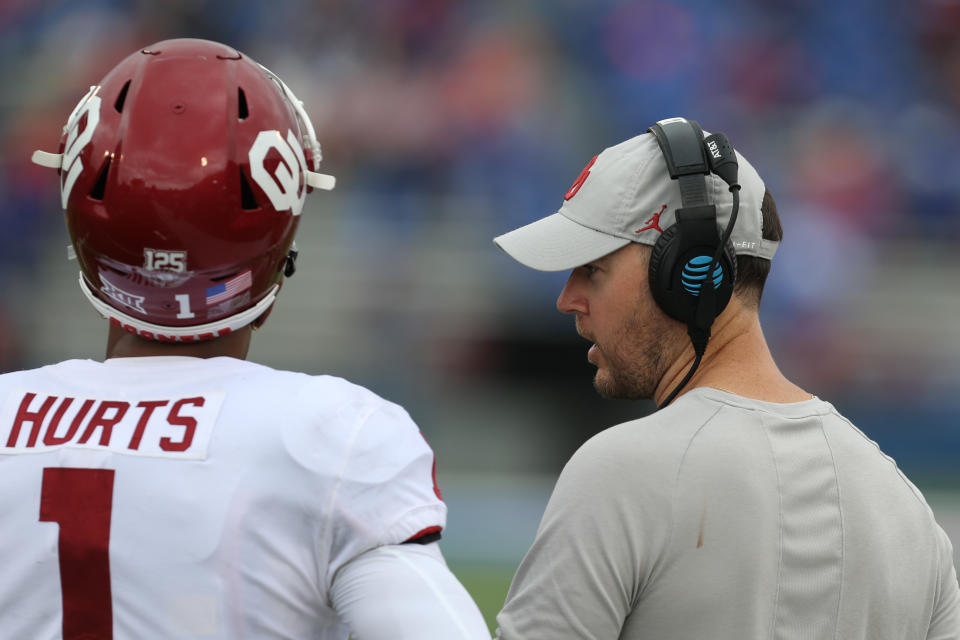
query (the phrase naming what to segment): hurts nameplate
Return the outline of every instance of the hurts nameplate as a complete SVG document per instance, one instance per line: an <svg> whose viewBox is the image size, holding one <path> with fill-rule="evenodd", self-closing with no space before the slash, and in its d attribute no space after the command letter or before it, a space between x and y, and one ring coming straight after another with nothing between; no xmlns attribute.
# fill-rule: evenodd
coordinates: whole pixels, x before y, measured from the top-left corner
<svg viewBox="0 0 960 640"><path fill-rule="evenodd" d="M108 450L120 454L188 459L205 459L209 440L225 393L208 393L186 397L119 399L95 398L51 394L23 389L10 393L0 410L0 454L38 453L63 447Z"/></svg>

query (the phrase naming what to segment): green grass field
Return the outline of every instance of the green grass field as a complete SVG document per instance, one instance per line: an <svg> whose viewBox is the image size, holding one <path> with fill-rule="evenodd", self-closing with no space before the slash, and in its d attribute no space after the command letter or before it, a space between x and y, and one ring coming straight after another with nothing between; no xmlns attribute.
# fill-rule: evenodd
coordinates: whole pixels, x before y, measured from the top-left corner
<svg viewBox="0 0 960 640"><path fill-rule="evenodd" d="M456 564L451 563L450 568L466 588L477 603L492 634L496 627L495 619L496 615L502 607L512 578L517 567L514 566Z"/></svg>

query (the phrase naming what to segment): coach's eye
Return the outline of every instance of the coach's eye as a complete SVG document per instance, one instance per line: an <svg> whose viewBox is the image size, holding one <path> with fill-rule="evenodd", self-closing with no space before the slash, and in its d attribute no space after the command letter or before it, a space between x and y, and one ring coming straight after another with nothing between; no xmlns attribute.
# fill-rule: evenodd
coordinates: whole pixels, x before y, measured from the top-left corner
<svg viewBox="0 0 960 640"><path fill-rule="evenodd" d="M587 264L582 267L585 271L588 278L593 276L599 269L596 265L592 264Z"/></svg>

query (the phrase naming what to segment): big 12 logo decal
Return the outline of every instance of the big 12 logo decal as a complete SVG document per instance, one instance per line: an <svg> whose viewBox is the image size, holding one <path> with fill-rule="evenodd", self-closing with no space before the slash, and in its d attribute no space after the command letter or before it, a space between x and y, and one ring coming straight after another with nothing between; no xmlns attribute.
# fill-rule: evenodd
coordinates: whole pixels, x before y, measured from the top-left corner
<svg viewBox="0 0 960 640"><path fill-rule="evenodd" d="M278 211L290 209L293 216L300 215L305 200L306 184L301 187L301 177L306 169L306 163L304 153L300 143L292 131L288 129L285 141L278 130L261 131L251 147L248 155L251 169L251 176L268 197L274 208ZM275 149L284 161L277 164L272 176L265 164L266 157L271 149Z"/></svg>
<svg viewBox="0 0 960 640"><path fill-rule="evenodd" d="M79 155L91 140L100 119L101 98L98 94L100 86L93 86L79 102L71 114L64 129L66 137L64 145L61 167L61 199L62 207L66 209L70 193L77 179L82 172L84 167ZM87 118L83 131L79 131L80 124L85 114Z"/></svg>

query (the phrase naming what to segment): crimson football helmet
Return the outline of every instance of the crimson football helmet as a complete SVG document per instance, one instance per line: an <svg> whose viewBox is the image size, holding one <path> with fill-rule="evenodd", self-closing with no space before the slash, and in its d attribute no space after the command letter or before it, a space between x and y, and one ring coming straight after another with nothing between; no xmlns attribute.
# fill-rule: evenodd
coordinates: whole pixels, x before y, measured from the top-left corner
<svg viewBox="0 0 960 640"><path fill-rule="evenodd" d="M335 178L317 173L322 153L303 105L276 75L231 47L205 40L178 39L159 42L127 57L83 97L66 122L57 154L35 151L33 162L57 169L68 231L81 269L79 285L94 307L114 324L144 338L170 342L192 342L226 335L264 316L275 299L283 276L293 273L293 240L305 197L312 187L332 190Z"/></svg>

